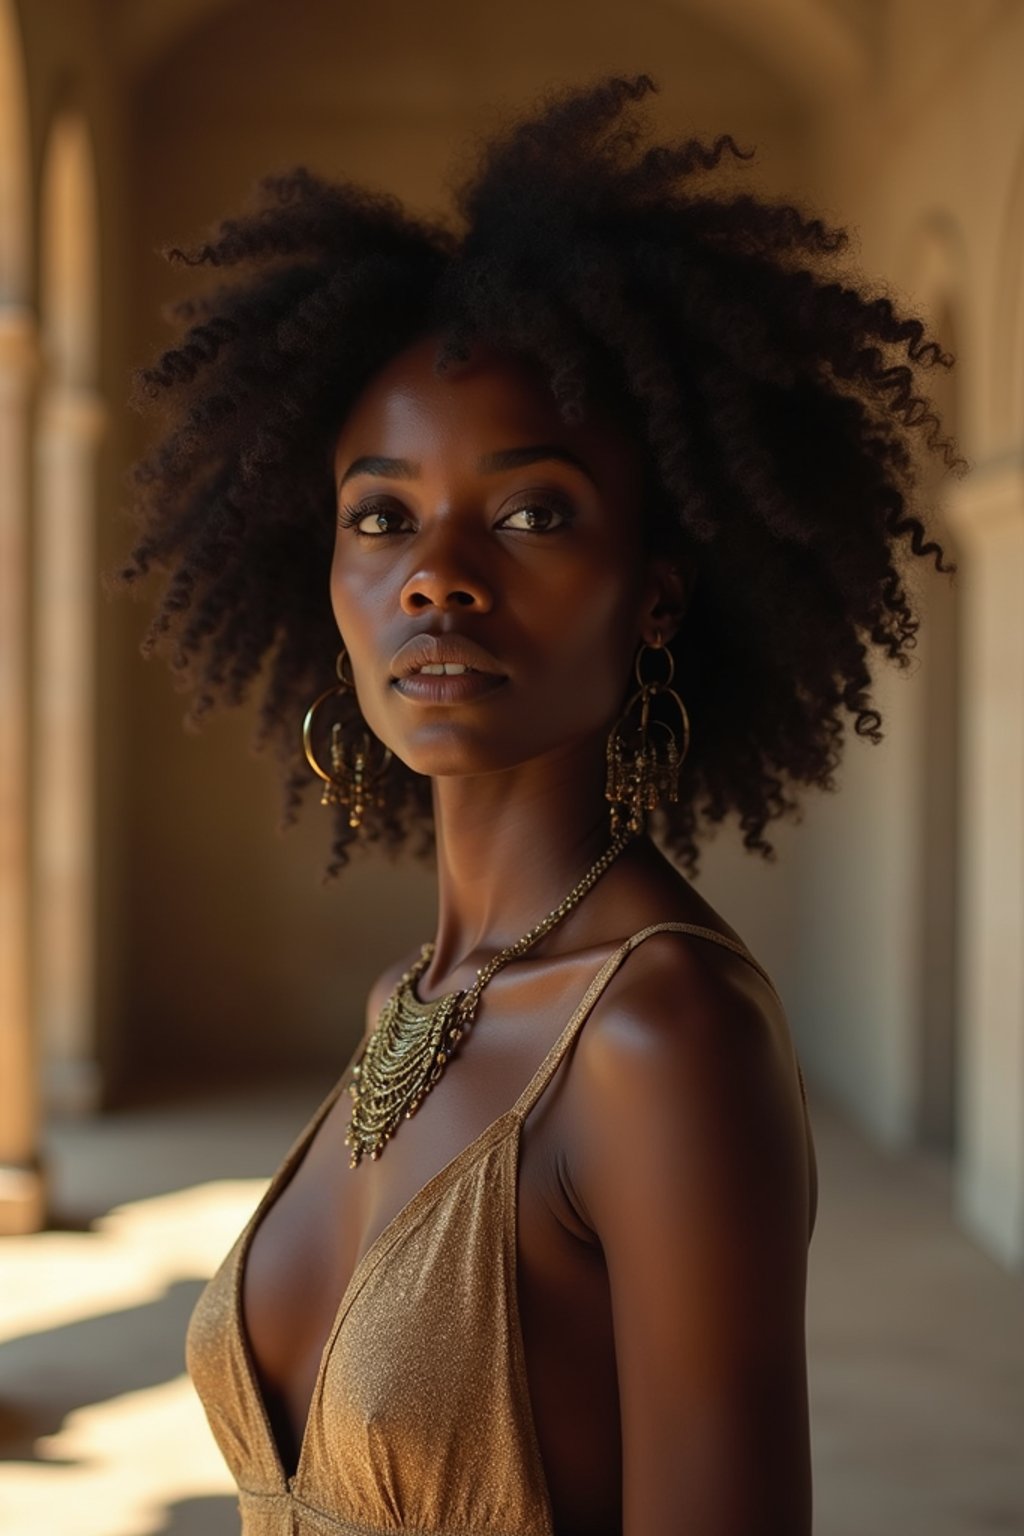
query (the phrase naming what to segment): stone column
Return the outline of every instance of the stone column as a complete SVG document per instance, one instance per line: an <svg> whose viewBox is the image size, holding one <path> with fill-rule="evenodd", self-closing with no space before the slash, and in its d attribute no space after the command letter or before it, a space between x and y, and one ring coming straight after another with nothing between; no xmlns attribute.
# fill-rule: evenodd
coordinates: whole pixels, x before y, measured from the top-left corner
<svg viewBox="0 0 1024 1536"><path fill-rule="evenodd" d="M963 549L963 755L959 909L962 1042L958 1082L960 1145L954 1196L959 1219L994 1256L1010 1267L1024 1267L1024 455L978 469L952 496L948 512Z"/></svg>
<svg viewBox="0 0 1024 1536"><path fill-rule="evenodd" d="M35 564L34 765L33 993L44 1107L78 1115L94 1110L100 1100L94 1012L95 903L94 899L95 753L95 594L98 588L95 551L95 456L105 412L94 390L57 384L44 390L39 403L36 439Z"/></svg>
<svg viewBox="0 0 1024 1536"><path fill-rule="evenodd" d="M29 718L27 692L28 662L28 464L29 422L36 365L36 334L32 314L19 306L0 306L0 1077L0 1235L36 1231L44 1224L46 1199L39 1147L39 1106L29 978Z"/></svg>

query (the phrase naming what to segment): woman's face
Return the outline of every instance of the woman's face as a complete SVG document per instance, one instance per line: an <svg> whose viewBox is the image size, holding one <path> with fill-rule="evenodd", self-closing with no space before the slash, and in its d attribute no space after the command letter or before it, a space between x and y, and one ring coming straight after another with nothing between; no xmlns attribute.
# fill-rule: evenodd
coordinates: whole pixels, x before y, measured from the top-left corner
<svg viewBox="0 0 1024 1536"><path fill-rule="evenodd" d="M608 415L594 412L584 425L563 423L540 370L530 362L478 347L469 361L440 379L431 371L438 340L428 336L394 358L371 380L348 415L337 442L334 462L339 518L331 576L332 607L349 656L361 711L374 734L414 771L429 775L470 774L508 768L606 734L621 705L639 641L674 629L657 605L666 563L646 560L641 539L642 450ZM457 649L464 641L484 649L466 654L474 670L457 675L408 672L417 663L439 667L446 659L429 639L416 656L408 641L437 635Z"/></svg>

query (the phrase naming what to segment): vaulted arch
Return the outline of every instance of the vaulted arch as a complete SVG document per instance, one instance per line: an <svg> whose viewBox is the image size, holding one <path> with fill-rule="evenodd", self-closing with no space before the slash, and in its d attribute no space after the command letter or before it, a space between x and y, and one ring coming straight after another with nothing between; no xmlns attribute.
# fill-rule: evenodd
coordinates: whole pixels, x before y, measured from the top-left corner
<svg viewBox="0 0 1024 1536"><path fill-rule="evenodd" d="M760 0L684 0L675 1L696 19L709 25L740 51L758 58L796 97L810 104L831 102L863 83L870 65L870 39L865 35L867 20L858 25L858 12L820 0L776 0L768 7ZM149 0L145 6L130 0L120 0L114 10L119 52L127 72L138 80L184 40L241 0Z"/></svg>

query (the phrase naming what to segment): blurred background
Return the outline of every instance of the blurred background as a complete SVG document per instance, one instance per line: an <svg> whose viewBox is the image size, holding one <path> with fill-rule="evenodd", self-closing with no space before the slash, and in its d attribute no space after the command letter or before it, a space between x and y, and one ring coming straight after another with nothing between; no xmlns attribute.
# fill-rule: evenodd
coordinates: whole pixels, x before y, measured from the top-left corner
<svg viewBox="0 0 1024 1536"><path fill-rule="evenodd" d="M294 163L396 192L414 212L444 213L449 172L469 141L550 85L647 70L661 87L650 106L662 137L728 132L757 151L749 185L806 204L858 232L857 262L958 355L957 369L934 380L935 400L974 470L935 489L935 529L961 570L953 582L919 561L920 645L907 675L874 661L885 742L849 741L836 795L808 794L802 823L774 828L775 865L745 853L731 821L707 844L698 885L768 967L782 993L804 1067L819 1155L820 1210L809 1262L808 1327L817 1536L948 1536L1024 1529L1024 2L1000 0L518 0L516 5L403 0L0 0L0 1528L10 1536L209 1536L238 1530L231 1488L183 1370L183 1330L197 1294L242 1227L279 1158L348 1060L372 976L432 930L433 875L424 867L367 858L324 887L327 829L313 793L300 826L281 837L274 765L250 754L253 719L244 709L189 737L163 665L138 657L148 606L102 598L98 579L129 543L123 477L147 430L125 407L130 371L169 339L159 307L189 285L156 254L238 208L257 176Z"/></svg>

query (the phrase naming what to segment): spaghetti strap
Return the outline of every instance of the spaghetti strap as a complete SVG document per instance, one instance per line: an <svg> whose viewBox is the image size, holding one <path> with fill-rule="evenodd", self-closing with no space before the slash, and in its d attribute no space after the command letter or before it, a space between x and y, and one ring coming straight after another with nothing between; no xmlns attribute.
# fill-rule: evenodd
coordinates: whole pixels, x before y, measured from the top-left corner
<svg viewBox="0 0 1024 1536"><path fill-rule="evenodd" d="M665 921L650 925L630 936L603 964L564 1028L548 1052L534 1076L509 1112L511 1118L521 1124L544 1091L565 1054L609 982L628 955L646 939L658 932L687 932L723 945L749 962L767 984L781 1005L781 999L768 973L743 944L706 926L677 921ZM799 1060L795 1057L801 1095L805 1110L807 1105L805 1084Z"/></svg>

